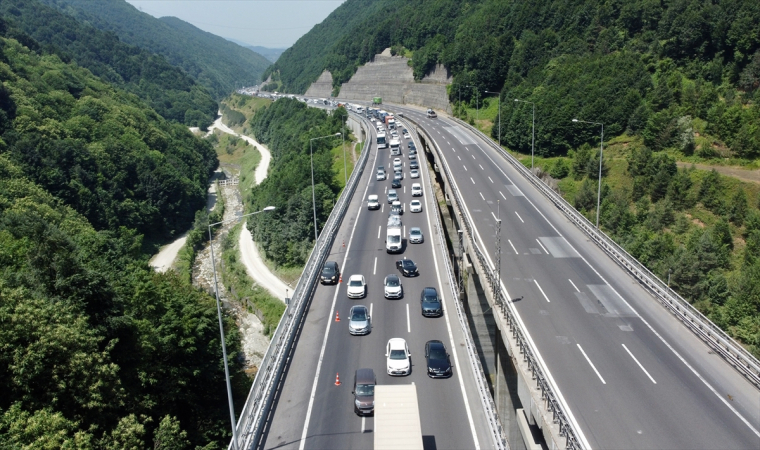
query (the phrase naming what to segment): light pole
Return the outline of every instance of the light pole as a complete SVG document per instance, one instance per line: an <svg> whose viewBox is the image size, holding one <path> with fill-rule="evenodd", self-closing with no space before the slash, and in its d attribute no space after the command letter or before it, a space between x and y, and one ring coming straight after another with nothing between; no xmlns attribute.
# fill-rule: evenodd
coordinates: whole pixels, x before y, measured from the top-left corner
<svg viewBox="0 0 760 450"><path fill-rule="evenodd" d="M315 197L314 173L313 162L313 141L316 140L342 135L343 134L339 132L334 134L313 138L310 139L310 151L311 173L312 192L313 208L314 227L315 241L315 246L318 238L316 214Z"/></svg>
<svg viewBox="0 0 760 450"><path fill-rule="evenodd" d="M535 102L526 101L518 99L514 99L515 102L519 102L528 103L532 105L532 134L531 157L531 171L534 167L534 153L535 131Z"/></svg>
<svg viewBox="0 0 760 450"><path fill-rule="evenodd" d="M342 141L342 145L344 162L344 188L346 184L347 186L347 164L346 160L345 143L344 133L341 132ZM348 115L346 111L345 121L347 121L347 119ZM342 125L342 129L344 128Z"/></svg>
<svg viewBox="0 0 760 450"><path fill-rule="evenodd" d="M600 205L601 185L602 166L603 158L603 123L586 121L576 119L572 119L573 122L590 124L597 125L601 125L600 146L600 156L599 173L598 190L597 201L596 222L596 226L598 230L599 226Z"/></svg>
<svg viewBox="0 0 760 450"><path fill-rule="evenodd" d="M254 215L262 212L275 210L275 206L268 206L261 210L238 217L214 223L208 225L209 239L211 251L216 303L218 314L219 325L225 372L226 383L230 416L233 439L233 450L237 450L237 437L235 416L230 379L223 324L218 288L217 276L215 268L215 258L212 238L211 227L235 220L239 220L244 217Z"/></svg>
<svg viewBox="0 0 760 450"><path fill-rule="evenodd" d="M500 92L487 91L483 91L486 93L497 94L499 95L498 100L498 140L499 146L501 145L500 134L501 129L500 120L501 115L500 100Z"/></svg>
<svg viewBox="0 0 760 450"><path fill-rule="evenodd" d="M475 94L476 92L476 121L479 120L479 110L478 95L479 93L476 86L472 85L468 85L465 87L475 87L476 89Z"/></svg>

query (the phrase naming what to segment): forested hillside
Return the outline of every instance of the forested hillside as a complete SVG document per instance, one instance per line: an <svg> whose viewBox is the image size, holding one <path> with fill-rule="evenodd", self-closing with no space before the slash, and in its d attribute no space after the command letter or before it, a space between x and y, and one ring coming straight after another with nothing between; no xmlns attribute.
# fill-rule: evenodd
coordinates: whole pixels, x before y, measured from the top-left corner
<svg viewBox="0 0 760 450"><path fill-rule="evenodd" d="M47 449L161 449L222 448L228 440L228 417L216 311L213 299L172 274L158 274L149 269L141 249L142 233L165 234L184 229L204 200L206 180L216 161L209 145L193 137L183 125L168 123L133 95L117 90L78 66L65 63L55 54L37 55L33 39L16 30L14 34L29 45L4 37L0 39L0 314L0 446L4 448ZM238 360L239 337L232 321L228 320L228 343L237 392L246 395Z"/></svg>
<svg viewBox="0 0 760 450"><path fill-rule="evenodd" d="M218 36L203 31L177 18L169 17L158 19L140 11L123 0L39 0L57 8L79 20L102 30L112 32L124 42L163 56L172 64L180 67L202 85L209 89L215 99L219 100L241 86L251 86L259 83L262 73L271 63L261 55Z"/></svg>
<svg viewBox="0 0 760 450"><path fill-rule="evenodd" d="M513 103L514 97L536 103L536 149L540 154L557 155L592 139L597 130L571 124L572 117L605 123L607 137L625 132L643 133L649 146L655 150L681 144L687 153L692 150L688 141L677 143L691 124L681 116L706 121L706 131L738 153L753 158L760 155L760 132L757 94L760 83L760 10L755 0L727 0L707 2L698 0L649 1L645 0L544 0L525 2L490 0L463 2L452 0L413 1L393 0L348 0L321 24L299 40L266 73L278 72L285 91L303 93L325 68L332 72L335 87L348 80L358 67L389 46L394 53L411 52L415 77L421 78L437 63L443 64L455 75L449 98L454 102L460 97L474 106L482 100L484 90L501 91L504 105L501 136L504 144L524 152L530 149L530 121L524 119L531 105Z"/></svg>
<svg viewBox="0 0 760 450"><path fill-rule="evenodd" d="M40 55L12 40L4 44L0 75L3 112L0 151L24 172L25 176L86 217L96 230L117 230L122 226L135 230L152 241L172 237L190 227L196 210L204 206L207 180L218 163L210 144L194 137L184 125L168 123L135 96L116 89L74 64L66 64L55 54ZM40 46L27 36L23 38L31 47Z"/></svg>
<svg viewBox="0 0 760 450"><path fill-rule="evenodd" d="M272 161L267 178L259 185L253 188L246 202L251 206L251 210L259 210L270 205L276 205L277 209L269 213L256 215L249 223L254 240L264 249L267 258L279 265L288 266L303 265L314 244L310 155L310 139L349 130L342 128L342 120L339 114L328 115L323 109L311 108L296 100L284 98L278 100L265 109L259 110L251 120L249 125L257 140L266 145L272 153ZM341 187L335 180L331 150L336 144L340 145L340 137L313 140L314 177L317 221L320 231L328 218Z"/></svg>
<svg viewBox="0 0 760 450"><path fill-rule="evenodd" d="M168 63L164 57L122 42L114 35L80 23L56 9L45 5L35 0L2 0L0 4L0 14L12 27L16 27L32 37L47 51L54 52L67 61L73 61L89 70L98 77L138 96L167 120L177 121L186 125L204 128L212 123L217 113L217 104L207 89L200 85L181 69Z"/></svg>

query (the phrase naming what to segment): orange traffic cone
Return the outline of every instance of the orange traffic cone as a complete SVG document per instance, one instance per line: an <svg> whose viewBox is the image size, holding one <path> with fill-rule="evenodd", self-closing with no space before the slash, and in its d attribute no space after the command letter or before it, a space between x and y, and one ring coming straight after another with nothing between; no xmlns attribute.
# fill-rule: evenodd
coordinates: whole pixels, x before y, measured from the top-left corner
<svg viewBox="0 0 760 450"><path fill-rule="evenodd" d="M342 283L342 273L339 277L339 283Z"/></svg>
<svg viewBox="0 0 760 450"><path fill-rule="evenodd" d="M340 386L341 384L339 377L339 373L336 373L336 379L335 384L336 386Z"/></svg>
<svg viewBox="0 0 760 450"><path fill-rule="evenodd" d="M340 322L339 314L337 310L336 313L335 321L337 322Z"/></svg>

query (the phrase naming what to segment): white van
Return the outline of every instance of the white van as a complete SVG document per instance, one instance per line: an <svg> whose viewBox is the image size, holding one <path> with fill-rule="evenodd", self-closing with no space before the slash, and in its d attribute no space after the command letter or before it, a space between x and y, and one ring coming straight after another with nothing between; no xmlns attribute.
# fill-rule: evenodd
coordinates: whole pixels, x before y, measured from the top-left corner
<svg viewBox="0 0 760 450"><path fill-rule="evenodd" d="M401 154L400 147L400 141L397 139L391 139L390 144L391 155L395 156L399 156Z"/></svg>
<svg viewBox="0 0 760 450"><path fill-rule="evenodd" d="M380 208L379 200L377 195L372 194L368 196L368 201L367 206L369 210L375 210Z"/></svg>

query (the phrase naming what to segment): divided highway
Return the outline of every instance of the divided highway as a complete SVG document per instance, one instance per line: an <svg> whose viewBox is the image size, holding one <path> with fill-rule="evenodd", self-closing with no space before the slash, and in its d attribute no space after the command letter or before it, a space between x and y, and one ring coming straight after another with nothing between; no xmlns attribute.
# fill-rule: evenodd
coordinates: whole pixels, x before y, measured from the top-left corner
<svg viewBox="0 0 760 450"><path fill-rule="evenodd" d="M475 233L494 265L497 259L495 240L497 215L501 220L501 287L513 303L557 389L584 446L591 448L760 448L760 393L691 333L567 219L491 147L449 118L428 119L419 109L393 107L422 126L441 151L476 229Z"/></svg>
<svg viewBox="0 0 760 450"><path fill-rule="evenodd" d="M375 179L376 167L382 165L391 173L392 158L388 149L378 150L373 143L368 163L328 259L339 263L344 283L318 287L278 390L268 424L259 447L269 449L372 449L374 417L361 418L355 414L352 387L354 371L360 368L373 368L379 384L416 384L418 394L423 440L426 448L447 449L491 448L491 440L468 357L464 350L464 341L442 260L444 256L433 217L435 197L430 185L427 170L421 170L421 178L413 180L409 177L407 141L402 139L405 178L398 192L406 211L402 216L405 240L411 226L421 227L426 238L423 244L406 244L404 253L392 255L385 251L385 235L390 206L386 201L386 193L391 183L390 179L379 181ZM451 357L453 376L447 379L432 379L427 376L424 354L425 343L433 338L444 342ZM385 346L389 338L406 339L411 353L412 373L404 377L392 377L386 374ZM394 261L407 257L418 264L420 276L411 278L401 277L404 293L403 299L389 300L383 296L383 278L389 274L399 274ZM373 328L368 336L351 336L348 331L348 314L351 306L360 304L370 308ZM419 298L421 290L428 286L435 287L443 298L445 315L438 318L422 318ZM346 283L351 274L363 274L367 282L367 297L362 299L347 299ZM421 182L423 190L423 212L409 213L411 182ZM379 195L382 209L372 211L367 209L366 199L369 194ZM420 167L426 169L425 155L420 151ZM335 386L337 373L342 385Z"/></svg>

